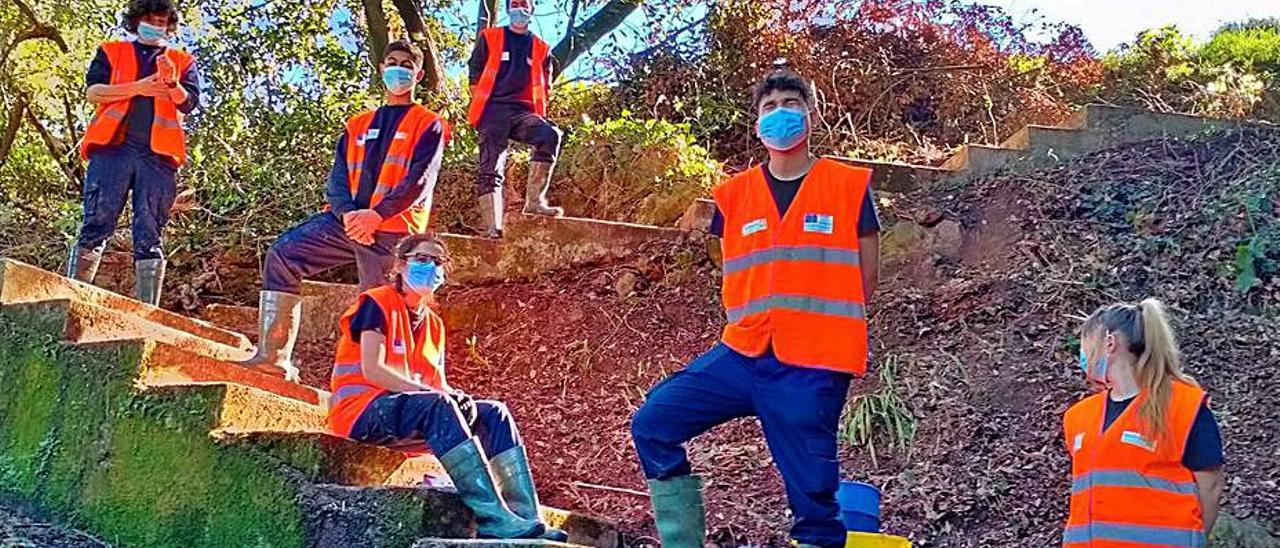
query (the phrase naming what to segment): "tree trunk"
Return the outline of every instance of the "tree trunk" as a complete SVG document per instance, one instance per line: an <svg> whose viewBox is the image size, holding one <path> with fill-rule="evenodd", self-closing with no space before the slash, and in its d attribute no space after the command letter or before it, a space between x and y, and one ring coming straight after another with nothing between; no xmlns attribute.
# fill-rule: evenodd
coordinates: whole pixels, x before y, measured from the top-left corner
<svg viewBox="0 0 1280 548"><path fill-rule="evenodd" d="M643 0L610 0L580 25L576 25L571 32L567 35L553 48L552 53L559 71L563 72L579 57L593 46L602 38L614 30L633 12L639 7Z"/></svg>
<svg viewBox="0 0 1280 548"><path fill-rule="evenodd" d="M425 74L424 81L425 89L432 92L439 92L444 88L445 77L437 47L429 32L418 0L393 0L411 40L422 49L424 57L423 68Z"/></svg>
<svg viewBox="0 0 1280 548"><path fill-rule="evenodd" d="M18 97L12 107L9 113L3 135L0 135L0 168L4 165L8 158L10 150L20 128L27 105L23 97Z"/></svg>
<svg viewBox="0 0 1280 548"><path fill-rule="evenodd" d="M375 82L377 81L376 72L380 66L388 43L388 25L385 11L381 0L362 0L369 38L369 60L375 71Z"/></svg>
<svg viewBox="0 0 1280 548"><path fill-rule="evenodd" d="M484 29L492 26L496 23L498 16L498 0L479 0L477 11L477 34Z"/></svg>

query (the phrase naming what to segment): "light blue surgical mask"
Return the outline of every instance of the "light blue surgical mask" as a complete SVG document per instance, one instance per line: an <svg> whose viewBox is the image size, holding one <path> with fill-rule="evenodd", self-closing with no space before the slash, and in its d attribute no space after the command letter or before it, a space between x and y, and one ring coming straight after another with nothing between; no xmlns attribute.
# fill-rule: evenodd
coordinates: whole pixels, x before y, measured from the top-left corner
<svg viewBox="0 0 1280 548"><path fill-rule="evenodd" d="M514 8L508 8L508 14L510 23L515 26L527 26L531 20L532 12L529 8L523 7L518 7Z"/></svg>
<svg viewBox="0 0 1280 548"><path fill-rule="evenodd" d="M383 69L382 75L384 84L387 90L394 95L402 95L409 92L412 88L414 84L414 71L400 66L390 66Z"/></svg>
<svg viewBox="0 0 1280 548"><path fill-rule="evenodd" d="M1105 355L1099 357L1095 366L1091 369L1085 350L1081 347L1079 357L1079 363L1081 370L1085 373L1087 377L1096 381L1105 383L1107 379L1107 375L1108 363Z"/></svg>
<svg viewBox="0 0 1280 548"><path fill-rule="evenodd" d="M168 36L168 29L164 27L160 27L143 22L138 22L136 34L140 40L144 42L157 43L163 42Z"/></svg>
<svg viewBox="0 0 1280 548"><path fill-rule="evenodd" d="M436 291L445 282L445 271L441 266L432 261L409 261L403 278L406 285L416 293L425 294Z"/></svg>
<svg viewBox="0 0 1280 548"><path fill-rule="evenodd" d="M789 107L778 107L760 117L758 123L758 136L767 148L778 151L788 151L799 145L807 138L808 128L807 120L808 115L805 110Z"/></svg>

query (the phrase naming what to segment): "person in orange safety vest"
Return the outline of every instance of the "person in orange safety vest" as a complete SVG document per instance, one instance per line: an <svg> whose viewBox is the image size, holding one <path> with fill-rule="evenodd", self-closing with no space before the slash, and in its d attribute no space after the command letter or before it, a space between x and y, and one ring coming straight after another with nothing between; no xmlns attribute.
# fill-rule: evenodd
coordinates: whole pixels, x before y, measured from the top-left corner
<svg viewBox="0 0 1280 548"><path fill-rule="evenodd" d="M398 40L387 45L381 70L385 93L384 105L351 117L339 138L325 194L327 203L323 211L316 213L279 237L265 254L259 310L259 340L256 353L240 365L296 381L297 369L291 361L300 323L302 281L326 270L355 263L361 291L385 283L392 261L392 247L405 235L426 232L433 195L444 152L450 140L450 126L443 118L413 100L416 84L424 75L422 50L407 40Z"/></svg>
<svg viewBox="0 0 1280 548"><path fill-rule="evenodd" d="M474 399L448 384L445 367L445 325L434 309L436 292L444 282L449 255L442 241L430 233L406 236L395 246L394 282L364 291L342 317L328 405L328 426L336 434L362 442L403 447L408 442L422 443L436 455L452 480L465 504L475 513L479 536L493 538L539 538L564 542L568 537L563 531L546 526L539 518L538 501L526 452L512 414L502 402Z"/></svg>
<svg viewBox="0 0 1280 548"><path fill-rule="evenodd" d="M866 310L878 273L878 223L869 185L870 171L812 155L808 143L815 98L812 84L788 70L780 70L758 83L754 96L757 135L768 151L769 162L740 173L713 189L717 211L710 227L723 249L722 298L727 320L720 342L685 368L655 386L633 418L632 435L649 487L658 530L664 548L703 547L705 522L700 479L692 474L683 443L714 426L743 416L758 416L772 457L781 472L793 518L790 536L798 545L844 547L846 536L835 497L839 482L837 425L852 377L865 373L869 356Z"/></svg>
<svg viewBox="0 0 1280 548"><path fill-rule="evenodd" d="M553 62L548 44L530 31L529 25L533 9L533 0L507 0L509 26L486 28L479 33L468 64L472 98L468 114L469 123L478 130L479 144L476 190L484 237L501 238L503 230L503 184L509 139L533 146L526 191L524 213L560 217L564 210L548 205L547 195L554 166L560 152L563 133L547 117L548 96L553 75Z"/></svg>
<svg viewBox="0 0 1280 548"><path fill-rule="evenodd" d="M1182 371L1179 352L1160 301L1149 298L1136 305L1116 304L1099 309L1082 324L1079 364L1090 381L1106 388L1073 405L1064 415L1064 440L1072 461L1069 515L1062 538L1064 547L1098 547L1156 546L1203 547L1216 519L1224 484L1222 440L1204 390Z"/></svg>
<svg viewBox="0 0 1280 548"><path fill-rule="evenodd" d="M86 73L86 97L97 107L81 142L81 156L88 161L83 190L83 222L68 259L67 276L91 284L94 280L107 242L112 235L128 198L132 196L132 231L135 268L135 297L154 306L159 303L165 268L162 235L177 195L177 172L186 160L185 133L181 121L199 105L200 82L193 57L169 43L181 19L172 0L131 0L123 16L124 26L132 35L129 40L103 42Z"/></svg>

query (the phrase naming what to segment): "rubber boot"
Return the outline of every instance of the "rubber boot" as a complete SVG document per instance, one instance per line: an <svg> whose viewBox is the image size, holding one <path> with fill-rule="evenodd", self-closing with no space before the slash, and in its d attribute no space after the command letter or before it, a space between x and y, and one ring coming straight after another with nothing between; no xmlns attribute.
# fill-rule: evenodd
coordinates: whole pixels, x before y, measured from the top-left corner
<svg viewBox="0 0 1280 548"><path fill-rule="evenodd" d="M697 476L687 475L665 480L648 480L653 510L662 548L702 548L705 536L705 513L701 491L701 480Z"/></svg>
<svg viewBox="0 0 1280 548"><path fill-rule="evenodd" d="M299 382L298 370L292 363L292 356L300 324L301 296L277 291L261 291L260 296L259 315L260 333L257 347L254 357L237 364L257 371L273 375L283 375L286 380Z"/></svg>
<svg viewBox="0 0 1280 548"><path fill-rule="evenodd" d="M528 214L532 214L556 217L561 217L565 213L562 208L550 206L546 197L549 187L552 174L553 164L549 162L531 161L529 165L529 178L526 190L526 199L523 211Z"/></svg>
<svg viewBox="0 0 1280 548"><path fill-rule="evenodd" d="M525 448L520 444L490 459L490 465L496 482L502 496L513 513L523 518L541 522L537 495ZM569 535L561 529L546 526L546 530L540 538L556 542L568 542Z"/></svg>
<svg viewBox="0 0 1280 548"><path fill-rule="evenodd" d="M504 206L501 189L497 189L493 192L478 197L478 207L481 219L482 236L493 239L500 239L503 235L503 218Z"/></svg>
<svg viewBox="0 0 1280 548"><path fill-rule="evenodd" d="M138 300L155 306L159 306L165 271L166 263L165 259L146 259L135 261L135 295Z"/></svg>
<svg viewBox="0 0 1280 548"><path fill-rule="evenodd" d="M507 506L498 491L478 441L474 438L470 438L438 458L448 473L465 505L471 509L477 522L478 536L482 538L520 538L529 539L538 538L545 533L545 528L540 522L523 518L513 513Z"/></svg>
<svg viewBox="0 0 1280 548"><path fill-rule="evenodd" d="M79 281L91 284L93 283L102 257L101 251L93 249L87 249L74 244L70 251L66 276Z"/></svg>

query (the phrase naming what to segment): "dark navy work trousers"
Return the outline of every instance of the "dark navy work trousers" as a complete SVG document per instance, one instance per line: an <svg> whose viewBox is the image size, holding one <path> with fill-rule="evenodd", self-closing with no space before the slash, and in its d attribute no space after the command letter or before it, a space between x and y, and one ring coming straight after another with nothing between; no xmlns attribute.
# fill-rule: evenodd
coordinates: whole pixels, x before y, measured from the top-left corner
<svg viewBox="0 0 1280 548"><path fill-rule="evenodd" d="M488 194L503 186L509 141L513 140L533 146L532 161L554 163L560 154L563 132L549 121L529 111L526 106L491 103L486 106L485 112L477 129L479 150L476 191L478 196Z"/></svg>
<svg viewBox="0 0 1280 548"><path fill-rule="evenodd" d="M515 421L505 404L490 400L476 400L476 421L468 425L456 402L445 394L433 392L386 393L373 400L360 415L353 426L350 437L355 440L378 445L404 446L407 442L422 441L435 455L443 455L474 435L478 438L487 456L492 457L519 445L521 441Z"/></svg>
<svg viewBox="0 0 1280 548"><path fill-rule="evenodd" d="M96 149L90 153L83 189L83 220L76 246L101 252L114 231L125 206L132 199L132 239L134 260L163 259L162 232L169 219L171 208L176 198L176 168L167 157L126 144Z"/></svg>
<svg viewBox="0 0 1280 548"><path fill-rule="evenodd" d="M355 263L358 271L360 292L385 283L394 262L392 251L404 234L376 232L373 245L365 246L351 240L346 234L342 223L335 214L326 211L318 213L281 235L268 250L263 268L263 290L299 294L303 280L330 269Z"/></svg>
<svg viewBox="0 0 1280 548"><path fill-rule="evenodd" d="M683 443L711 428L736 418L758 416L770 453L782 476L794 520L790 536L798 542L827 547L844 547L846 533L840 519L835 495L839 481L837 446L838 424L852 376L845 373L786 365L769 352L759 357L748 357L720 343L678 372L655 386L632 420L632 436L645 474L648 479L668 479L692 473Z"/></svg>

